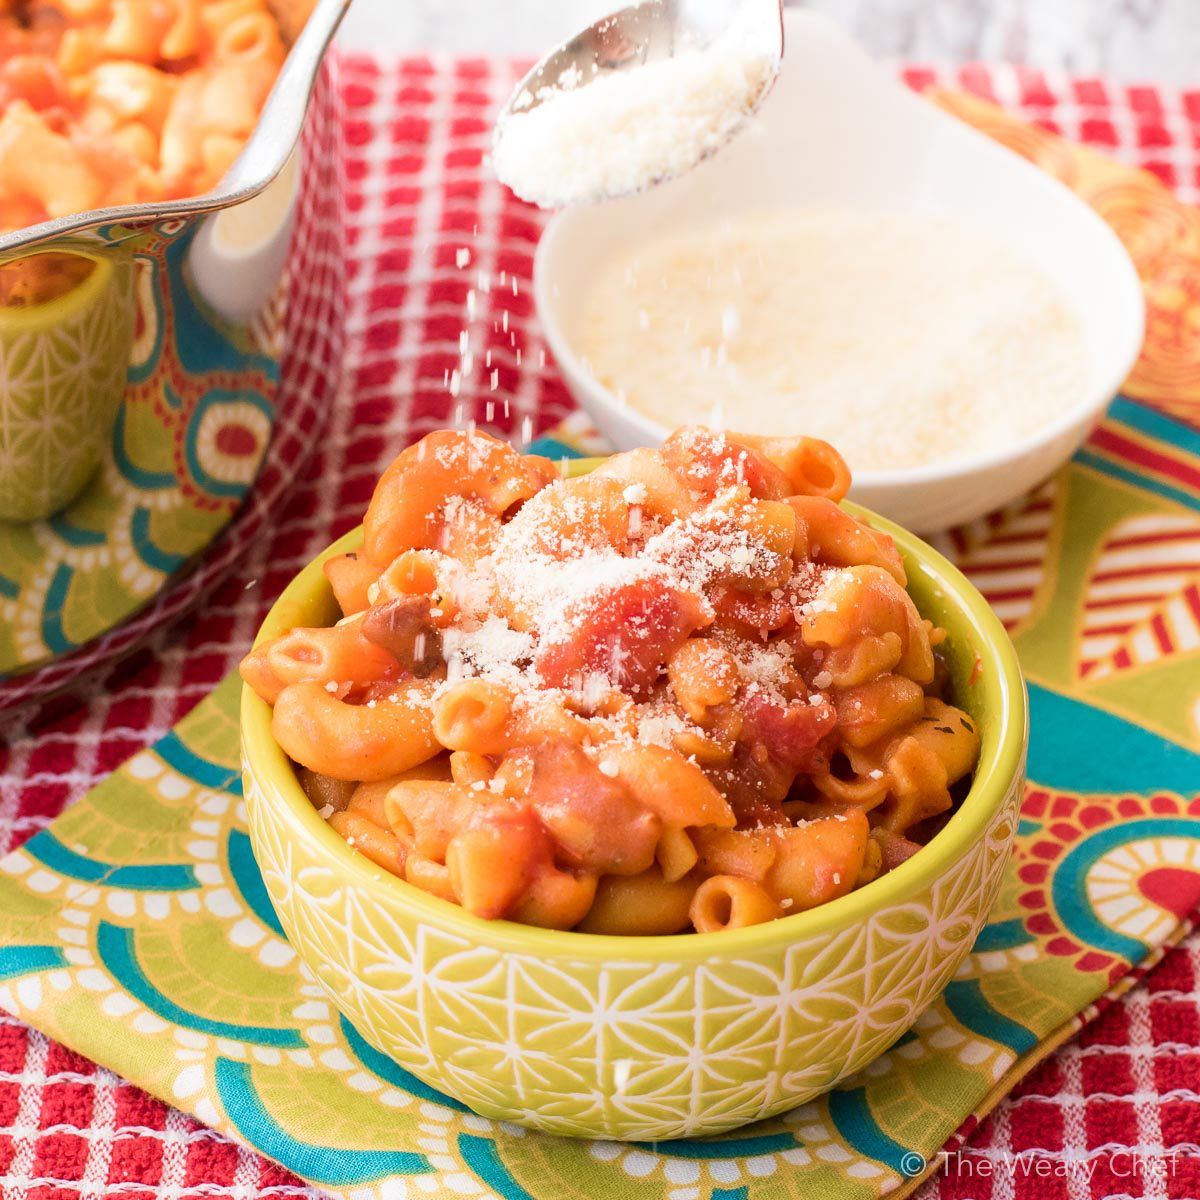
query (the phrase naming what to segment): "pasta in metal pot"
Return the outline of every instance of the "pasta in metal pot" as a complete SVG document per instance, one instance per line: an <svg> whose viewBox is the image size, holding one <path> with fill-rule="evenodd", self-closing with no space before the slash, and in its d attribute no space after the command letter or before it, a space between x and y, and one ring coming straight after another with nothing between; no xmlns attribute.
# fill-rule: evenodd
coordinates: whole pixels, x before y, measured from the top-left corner
<svg viewBox="0 0 1200 1200"><path fill-rule="evenodd" d="M298 32L309 4L290 3L277 14L267 0L4 0L0 5L0 233L94 209L200 195L218 183L249 138L285 57L287 41Z"/></svg>

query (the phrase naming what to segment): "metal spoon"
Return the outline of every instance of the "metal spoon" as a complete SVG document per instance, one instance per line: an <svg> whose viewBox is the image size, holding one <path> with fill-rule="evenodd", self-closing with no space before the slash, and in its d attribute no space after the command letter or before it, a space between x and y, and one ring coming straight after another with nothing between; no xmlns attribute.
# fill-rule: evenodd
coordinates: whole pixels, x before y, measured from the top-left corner
<svg viewBox="0 0 1200 1200"><path fill-rule="evenodd" d="M720 39L735 38L737 46L765 64L760 84L735 122L724 127L719 142L674 148L670 162L654 173L646 186L653 186L683 174L708 157L741 131L763 102L779 73L784 47L782 0L646 0L601 19L545 56L519 83L497 119L492 148L499 175L517 194L541 204L546 201L522 188L522 180L505 176L514 173L501 154L501 144L513 120L616 73L630 71L710 47ZM635 186L570 196L571 203L609 199L641 189Z"/></svg>

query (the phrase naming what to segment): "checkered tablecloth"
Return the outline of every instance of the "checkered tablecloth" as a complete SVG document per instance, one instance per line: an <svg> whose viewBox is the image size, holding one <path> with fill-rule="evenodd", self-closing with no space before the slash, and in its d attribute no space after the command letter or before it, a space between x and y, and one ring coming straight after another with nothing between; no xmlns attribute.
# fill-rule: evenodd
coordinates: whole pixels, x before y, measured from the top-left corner
<svg viewBox="0 0 1200 1200"><path fill-rule="evenodd" d="M347 400L332 413L326 434L267 535L203 609L185 624L164 628L132 659L0 731L0 853L20 844L136 750L154 743L238 661L269 604L295 572L325 544L357 523L381 466L405 443L456 417L526 439L567 418L572 408L532 320L530 272L542 218L506 195L480 167L492 111L511 85L509 70L483 61L378 63L354 58L345 63L351 271ZM964 1130L961 1150L921 1197L1099 1197L1130 1194L1133 1152L1177 1151L1172 1170L1133 1186L1137 1194L1200 1198L1200 936L1192 938L1026 1080L979 1129ZM294 1178L0 1013L0 1190L6 1200L62 1200L108 1196L149 1200L317 1196ZM1152 170L1189 202L1200 196L1200 91L1188 93L975 65L956 71L906 70L909 83L971 90L1066 135Z"/></svg>

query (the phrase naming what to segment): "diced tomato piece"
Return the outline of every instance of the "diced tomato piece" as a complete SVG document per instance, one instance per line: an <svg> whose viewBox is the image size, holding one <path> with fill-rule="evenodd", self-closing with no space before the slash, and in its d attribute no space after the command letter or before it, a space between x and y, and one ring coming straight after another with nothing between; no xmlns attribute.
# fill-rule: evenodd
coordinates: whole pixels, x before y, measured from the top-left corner
<svg viewBox="0 0 1200 1200"><path fill-rule="evenodd" d="M792 490L785 474L758 451L737 443L727 435L698 427L689 427L678 431L663 443L662 452L667 464L683 478L693 490L711 496L723 489L746 483L755 498L777 500L785 498Z"/></svg>
<svg viewBox="0 0 1200 1200"><path fill-rule="evenodd" d="M56 64L51 60L40 55L28 54L18 54L0 63L0 112L15 100L25 100L36 110L44 110L65 104L67 99L65 82Z"/></svg>
<svg viewBox="0 0 1200 1200"><path fill-rule="evenodd" d="M661 829L660 818L637 803L620 783L602 774L576 743L552 741L520 751L533 759L532 781L526 798L556 842L568 865L600 874L633 875L646 870L653 861Z"/></svg>
<svg viewBox="0 0 1200 1200"><path fill-rule="evenodd" d="M774 762L761 747L739 742L730 763L708 769L709 777L726 798L735 815L739 829L767 827L785 822L782 805L794 778L795 773Z"/></svg>
<svg viewBox="0 0 1200 1200"><path fill-rule="evenodd" d="M882 861L882 871L886 872L893 869L911 857L922 848L919 844L899 835L882 828L876 828L871 831L871 836L880 846Z"/></svg>
<svg viewBox="0 0 1200 1200"><path fill-rule="evenodd" d="M715 625L764 635L783 629L794 620L794 610L790 597L780 588L778 596L768 593L755 595L727 586L719 586L711 590L709 598L715 614Z"/></svg>
<svg viewBox="0 0 1200 1200"><path fill-rule="evenodd" d="M494 919L505 915L523 894L538 873L550 868L552 849L546 830L529 807L493 803L476 805L467 826L450 841L445 855L452 883L463 907L468 911L487 919Z"/></svg>
<svg viewBox="0 0 1200 1200"><path fill-rule="evenodd" d="M820 763L826 753L820 742L836 728L836 711L827 698L822 697L818 704L810 704L806 699L782 704L759 692L750 692L743 703L745 715L742 738L752 745L761 746L774 762L795 772L810 771Z"/></svg>
<svg viewBox="0 0 1200 1200"><path fill-rule="evenodd" d="M622 689L633 692L649 688L672 653L693 632L710 622L700 599L693 594L650 580L641 580L614 588L589 598L565 616L571 632L565 637L542 642L534 661L539 676L548 687L570 686L597 672Z"/></svg>

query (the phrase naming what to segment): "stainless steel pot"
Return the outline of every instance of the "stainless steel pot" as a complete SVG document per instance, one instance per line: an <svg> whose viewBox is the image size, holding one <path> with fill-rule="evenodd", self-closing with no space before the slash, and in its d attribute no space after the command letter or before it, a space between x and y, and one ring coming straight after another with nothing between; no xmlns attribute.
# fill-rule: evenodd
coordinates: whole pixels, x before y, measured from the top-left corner
<svg viewBox="0 0 1200 1200"><path fill-rule="evenodd" d="M40 266L63 263L79 282L47 302L0 309L0 707L4 707L4 679L74 654L134 615L188 567L230 521L267 463L262 482L278 488L312 440L338 382L344 307L339 90L326 51L350 0L317 0L292 46L251 140L219 186L201 197L80 213L0 235L0 273L47 254ZM290 463L270 463L285 433Z"/></svg>

